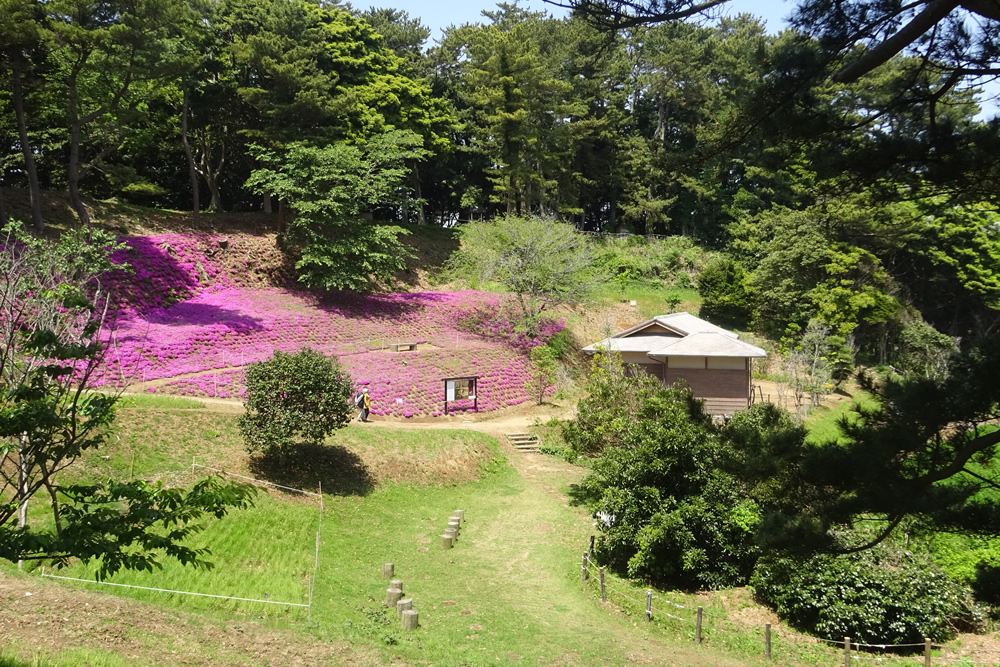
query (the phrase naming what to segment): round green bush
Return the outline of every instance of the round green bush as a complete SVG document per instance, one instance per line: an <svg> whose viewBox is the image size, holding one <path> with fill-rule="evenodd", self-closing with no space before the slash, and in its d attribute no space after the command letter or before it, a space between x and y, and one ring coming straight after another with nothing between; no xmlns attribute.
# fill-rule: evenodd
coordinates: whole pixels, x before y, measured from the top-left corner
<svg viewBox="0 0 1000 667"><path fill-rule="evenodd" d="M883 644L921 643L926 636L935 641L944 641L954 636L958 628L969 625L973 621L968 590L950 579L925 556L912 553L894 544L884 543L868 550L848 555L817 555L804 560L789 557L767 556L759 561L750 580L758 600L772 607L784 619L797 628L824 638L839 640L846 636L864 643Z"/></svg>

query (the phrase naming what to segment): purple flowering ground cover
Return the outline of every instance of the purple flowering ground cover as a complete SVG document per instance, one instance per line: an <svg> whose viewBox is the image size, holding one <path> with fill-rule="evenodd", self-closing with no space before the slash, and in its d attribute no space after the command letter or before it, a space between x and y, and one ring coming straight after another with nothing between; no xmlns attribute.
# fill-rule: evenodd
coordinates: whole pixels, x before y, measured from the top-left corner
<svg viewBox="0 0 1000 667"><path fill-rule="evenodd" d="M116 254L115 262L131 268L107 275L106 284L120 298L121 308L113 317L106 362L100 373L98 383L120 385L155 382L154 391L198 397L240 398L244 391L243 366L271 357L274 351L294 352L306 346L338 358L359 386L369 386L375 414L403 417L436 416L443 412L444 377L480 375L478 402L480 411L495 410L530 400L524 386L532 373L526 350L562 329L562 322L548 322L534 340L515 334L498 295L476 292L429 292L343 297L327 303L310 294L268 287L267 272L232 245L207 235L168 235L127 239L129 248ZM391 352L391 343L418 343L417 351ZM449 406L449 413L464 406L460 403Z"/></svg>

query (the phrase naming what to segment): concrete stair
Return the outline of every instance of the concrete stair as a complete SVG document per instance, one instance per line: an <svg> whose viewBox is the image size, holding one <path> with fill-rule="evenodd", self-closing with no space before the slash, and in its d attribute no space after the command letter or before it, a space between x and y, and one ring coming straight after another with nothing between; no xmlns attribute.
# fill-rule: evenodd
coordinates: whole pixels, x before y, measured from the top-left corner
<svg viewBox="0 0 1000 667"><path fill-rule="evenodd" d="M541 439L537 435L526 433L507 433L506 436L511 445L520 452L529 453L539 453L539 448L542 443Z"/></svg>

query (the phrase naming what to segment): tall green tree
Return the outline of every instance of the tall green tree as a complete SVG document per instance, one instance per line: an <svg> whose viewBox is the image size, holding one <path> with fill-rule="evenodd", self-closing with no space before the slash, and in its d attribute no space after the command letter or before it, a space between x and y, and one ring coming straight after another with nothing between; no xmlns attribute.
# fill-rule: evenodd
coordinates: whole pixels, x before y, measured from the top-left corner
<svg viewBox="0 0 1000 667"><path fill-rule="evenodd" d="M421 137L409 131L397 130L374 136L361 147L341 142L325 147L292 144L282 153L260 149L256 155L264 167L254 171L246 184L259 193L273 193L289 203L296 215L282 238L283 248L294 256L299 281L314 288L365 291L374 289L376 281L386 281L403 268L407 252L397 238L404 230L394 226L374 224L363 215L378 206L400 202L412 195L402 186L408 170L406 160L417 160L426 155Z"/></svg>

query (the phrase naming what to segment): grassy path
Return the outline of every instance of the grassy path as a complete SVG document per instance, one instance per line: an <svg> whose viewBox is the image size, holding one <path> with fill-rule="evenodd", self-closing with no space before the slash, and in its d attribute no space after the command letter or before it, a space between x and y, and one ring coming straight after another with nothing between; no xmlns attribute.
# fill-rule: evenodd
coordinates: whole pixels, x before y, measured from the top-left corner
<svg viewBox="0 0 1000 667"><path fill-rule="evenodd" d="M385 489L362 501L351 497L328 503L314 613L331 632L338 624L359 641L384 641L386 659L453 665L511 664L606 665L648 664L671 665L728 665L745 664L689 647L662 643L647 637L641 622L606 609L579 582L579 558L590 532L589 518L580 510L553 500L552 490L508 469L482 482L457 488ZM421 613L421 632L402 634L393 613L385 620L380 608L388 584L379 577L382 562L393 562L407 596ZM468 519L455 549L442 550L437 540L452 510L461 505Z"/></svg>

